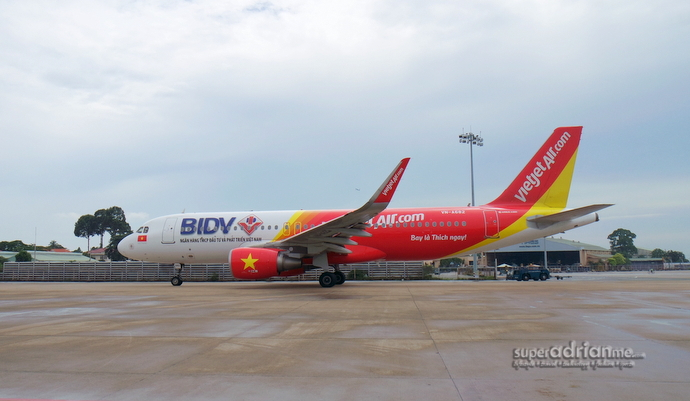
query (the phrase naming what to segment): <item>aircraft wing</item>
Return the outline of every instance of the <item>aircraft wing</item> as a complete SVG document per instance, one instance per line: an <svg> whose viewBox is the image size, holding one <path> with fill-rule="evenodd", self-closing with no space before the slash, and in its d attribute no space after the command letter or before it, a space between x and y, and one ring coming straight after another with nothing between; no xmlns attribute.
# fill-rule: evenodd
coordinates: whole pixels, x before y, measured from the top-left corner
<svg viewBox="0 0 690 401"><path fill-rule="evenodd" d="M612 206L612 204L596 204L565 211L545 216L534 216L527 219L528 226L533 228L542 229L563 221L569 221L592 213L605 208Z"/></svg>
<svg viewBox="0 0 690 401"><path fill-rule="evenodd" d="M358 209L348 213L293 236L279 241L271 242L261 245L262 247L275 248L306 248L302 253L308 256L315 256L329 252L335 252L345 254L352 252L343 245L358 245L350 237L357 236L368 237L372 235L364 230L368 227L367 222L387 208L410 159L406 158L401 161L369 200Z"/></svg>

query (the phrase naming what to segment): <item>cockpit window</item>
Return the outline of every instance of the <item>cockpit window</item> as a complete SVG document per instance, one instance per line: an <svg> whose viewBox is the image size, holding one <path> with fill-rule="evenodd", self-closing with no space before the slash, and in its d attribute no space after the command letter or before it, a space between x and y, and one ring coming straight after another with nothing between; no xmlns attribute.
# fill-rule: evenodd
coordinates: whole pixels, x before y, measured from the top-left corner
<svg viewBox="0 0 690 401"><path fill-rule="evenodd" d="M140 233L148 233L149 229L149 227L148 226L145 226L141 227L135 232Z"/></svg>
<svg viewBox="0 0 690 401"><path fill-rule="evenodd" d="M146 225L144 228L144 232L143 230L144 233L148 233L149 229L148 225L147 227Z"/></svg>

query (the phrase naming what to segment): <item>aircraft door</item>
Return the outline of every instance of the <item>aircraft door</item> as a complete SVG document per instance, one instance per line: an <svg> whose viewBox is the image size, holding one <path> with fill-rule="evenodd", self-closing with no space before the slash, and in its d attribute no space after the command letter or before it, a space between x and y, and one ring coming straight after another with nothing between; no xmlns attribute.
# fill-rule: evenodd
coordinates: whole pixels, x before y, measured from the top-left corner
<svg viewBox="0 0 690 401"><path fill-rule="evenodd" d="M177 217L171 217L166 219L163 230L162 237L162 244L175 244L175 238L174 234L177 220Z"/></svg>
<svg viewBox="0 0 690 401"><path fill-rule="evenodd" d="M499 238L499 232L500 230L499 225L498 214L496 210L484 210L485 230L485 238Z"/></svg>

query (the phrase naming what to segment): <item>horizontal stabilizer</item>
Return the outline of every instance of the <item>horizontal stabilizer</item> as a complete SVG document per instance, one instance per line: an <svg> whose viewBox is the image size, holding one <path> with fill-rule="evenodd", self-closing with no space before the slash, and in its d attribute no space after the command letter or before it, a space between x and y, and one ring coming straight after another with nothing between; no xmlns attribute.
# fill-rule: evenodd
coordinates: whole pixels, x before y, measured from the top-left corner
<svg viewBox="0 0 690 401"><path fill-rule="evenodd" d="M612 204L597 204L569 210L545 216L534 216L527 219L527 223L530 228L543 229L557 223L571 220L590 214L602 209L612 206Z"/></svg>

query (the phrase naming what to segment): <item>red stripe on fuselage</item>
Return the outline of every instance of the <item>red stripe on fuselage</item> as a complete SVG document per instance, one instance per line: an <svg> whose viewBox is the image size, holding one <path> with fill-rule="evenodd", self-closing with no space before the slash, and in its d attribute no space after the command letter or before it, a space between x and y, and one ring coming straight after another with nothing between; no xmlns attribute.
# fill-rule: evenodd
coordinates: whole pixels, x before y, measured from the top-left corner
<svg viewBox="0 0 690 401"><path fill-rule="evenodd" d="M372 234L372 237L353 237L352 239L362 246L379 250L385 254L385 260L424 260L441 258L473 247L486 239L486 230L485 211L496 211L498 230L502 230L524 216L528 208L514 209L476 207L422 208L387 209L368 222L373 225L366 230ZM310 228L336 218L348 212L347 210L327 210L323 211L301 211L291 218L291 226L290 235L281 234L276 240L283 239ZM300 231L294 232L295 223L300 223ZM357 247L346 247L357 253Z"/></svg>
<svg viewBox="0 0 690 401"><path fill-rule="evenodd" d="M486 224L484 211L496 210L498 218L498 228L502 229L509 226L525 214L529 209L510 210L497 208L472 207L474 208L433 208L411 209L395 209L387 210L376 217L374 221L375 226L366 230L372 233L372 237L357 237L353 239L361 245L378 249L386 254L386 260L426 260L441 258L470 248L486 239ZM423 213L423 219L405 223L409 216L418 216ZM380 221L389 221L380 225L376 223Z"/></svg>

